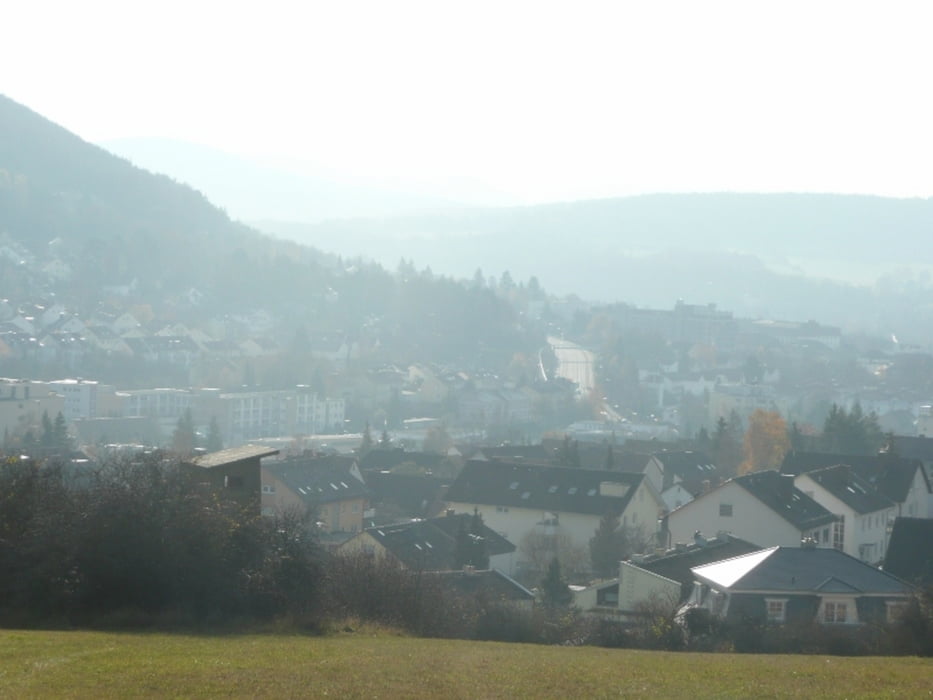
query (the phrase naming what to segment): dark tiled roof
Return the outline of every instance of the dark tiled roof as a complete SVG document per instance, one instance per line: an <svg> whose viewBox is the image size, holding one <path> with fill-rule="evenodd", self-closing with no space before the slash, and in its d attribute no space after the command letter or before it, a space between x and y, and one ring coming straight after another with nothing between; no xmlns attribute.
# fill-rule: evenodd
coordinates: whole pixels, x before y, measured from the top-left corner
<svg viewBox="0 0 933 700"><path fill-rule="evenodd" d="M445 585L460 595L473 596L481 596L501 601L521 602L534 600L535 596L532 592L503 573L495 569L475 571L448 571L432 572L430 576L435 576Z"/></svg>
<svg viewBox="0 0 933 700"><path fill-rule="evenodd" d="M693 543L682 549L671 550L660 556L643 561L631 562L638 567L681 583L683 595L687 595L692 587L694 577L691 568L758 550L761 547L736 537L727 535L707 540L701 538L702 544Z"/></svg>
<svg viewBox="0 0 933 700"><path fill-rule="evenodd" d="M548 511L600 515L610 512L621 513L644 478L643 474L497 462L469 461L448 491L447 500L451 502L530 508Z"/></svg>
<svg viewBox="0 0 933 700"><path fill-rule="evenodd" d="M390 553L409 569L436 571L447 571L455 565L456 536L461 524L469 531L473 515L461 514L424 520L368 528L364 531L382 545ZM515 546L500 535L484 525L482 535L486 540L487 554L493 556L515 551Z"/></svg>
<svg viewBox="0 0 933 700"><path fill-rule="evenodd" d="M862 514L870 513L893 507L894 503L878 493L874 486L857 475L850 466L841 464L808 472L806 475L856 512Z"/></svg>
<svg viewBox="0 0 933 700"><path fill-rule="evenodd" d="M264 464L265 469L301 498L308 505L312 506L320 504L364 498L368 497L368 490L362 481L354 476L352 472L356 461L352 458L333 456L303 457Z"/></svg>
<svg viewBox="0 0 933 700"><path fill-rule="evenodd" d="M453 539L457 536L461 523L469 533L473 516L469 514L446 515L424 521L430 525L439 529ZM486 548L488 556L494 556L513 552L517 549L510 541L487 526L483 525L481 536L486 540Z"/></svg>
<svg viewBox="0 0 933 700"><path fill-rule="evenodd" d="M783 475L774 470L750 473L736 478L733 480L769 508L800 530L806 530L835 521L835 516L826 509L793 485L793 476Z"/></svg>
<svg viewBox="0 0 933 700"><path fill-rule="evenodd" d="M897 517L895 520L883 566L884 570L904 580L925 585L933 584L933 519Z"/></svg>
<svg viewBox="0 0 933 700"><path fill-rule="evenodd" d="M390 470L404 463L412 463L427 470L433 470L446 458L442 455L425 452L408 451L398 448L373 448L360 461L360 468L365 471L378 470Z"/></svg>
<svg viewBox="0 0 933 700"><path fill-rule="evenodd" d="M363 471L364 479L371 493L371 503L377 510L383 507L395 508L413 518L421 518L437 512L435 508L439 506L447 482L434 477L408 474L396 474L380 471Z"/></svg>
<svg viewBox="0 0 933 700"><path fill-rule="evenodd" d="M796 451L789 451L783 460L781 472L797 475L823 468L842 464L849 465L863 479L872 485L883 496L897 503L902 503L907 499L915 474L919 470L929 489L929 481L919 459L889 454L862 456Z"/></svg>
<svg viewBox="0 0 933 700"><path fill-rule="evenodd" d="M731 591L792 592L849 592L883 594L904 594L910 592L910 586L899 579L838 550L831 548L776 547L693 568L698 578L727 579L738 576L728 587ZM718 567L717 572L707 567Z"/></svg>
<svg viewBox="0 0 933 700"><path fill-rule="evenodd" d="M656 452L652 456L662 464L664 472L664 485L666 489L675 483L675 477L682 482L687 490L696 495L706 489L704 482L714 485L720 480L719 471L709 455L701 451L668 451Z"/></svg>
<svg viewBox="0 0 933 700"><path fill-rule="evenodd" d="M925 462L929 462L933 461L933 438L922 436L918 437L908 436L894 436L894 449L897 454L904 457L919 459Z"/></svg>

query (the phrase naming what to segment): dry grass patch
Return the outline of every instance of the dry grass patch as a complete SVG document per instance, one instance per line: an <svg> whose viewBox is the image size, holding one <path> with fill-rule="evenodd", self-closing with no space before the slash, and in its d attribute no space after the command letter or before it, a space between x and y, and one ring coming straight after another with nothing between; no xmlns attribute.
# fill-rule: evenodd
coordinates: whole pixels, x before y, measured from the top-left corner
<svg viewBox="0 0 933 700"><path fill-rule="evenodd" d="M913 658L864 658L670 653L418 639L365 629L319 637L284 635L208 636L82 632L0 631L0 697L230 696L245 697L324 696L394 698L538 698L646 696L661 697L849 697L932 697L933 660Z"/></svg>

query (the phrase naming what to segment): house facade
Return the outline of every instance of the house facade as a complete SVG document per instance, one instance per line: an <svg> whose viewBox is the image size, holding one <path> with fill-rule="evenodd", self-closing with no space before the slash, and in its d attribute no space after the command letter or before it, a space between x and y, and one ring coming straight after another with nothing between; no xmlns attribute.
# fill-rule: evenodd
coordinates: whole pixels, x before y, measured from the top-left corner
<svg viewBox="0 0 933 700"><path fill-rule="evenodd" d="M872 485L862 479L847 465L837 465L801 474L793 479L798 488L836 516L836 530L841 532L841 540L837 540L835 546L842 551L869 563L877 563L883 560L886 550L889 526L896 516L896 508L894 503L877 492Z"/></svg>
<svg viewBox="0 0 933 700"><path fill-rule="evenodd" d="M645 475L504 462L470 460L447 493L447 507L461 513L479 512L488 526L519 546L517 565L531 559L529 539L564 541L571 547L586 549L603 516L610 512L618 515L621 525L639 533L651 543L656 533L658 518L664 507L659 495Z"/></svg>
<svg viewBox="0 0 933 700"><path fill-rule="evenodd" d="M840 551L807 545L794 547L778 546L693 568L696 583L687 607L706 608L714 617L733 622L755 621L768 624L811 623L852 626L874 622L893 621L912 593L912 588L901 580Z"/></svg>
<svg viewBox="0 0 933 700"><path fill-rule="evenodd" d="M696 532L712 533L727 532L760 546L780 545L797 546L804 538L811 538L818 542L820 547L833 547L840 534L835 528L836 516L794 486L794 476L780 474L775 471L762 471L734 478L703 494L669 514L666 519L666 535L669 545L692 542Z"/></svg>

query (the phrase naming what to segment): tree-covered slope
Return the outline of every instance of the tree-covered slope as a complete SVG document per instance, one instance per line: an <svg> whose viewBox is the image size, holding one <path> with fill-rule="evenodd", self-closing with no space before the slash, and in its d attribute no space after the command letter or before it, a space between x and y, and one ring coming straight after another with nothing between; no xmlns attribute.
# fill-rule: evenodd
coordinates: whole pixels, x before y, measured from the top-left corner
<svg viewBox="0 0 933 700"><path fill-rule="evenodd" d="M29 264L0 258L0 296L30 302L54 293L60 301L82 313L113 297L110 288L124 287L123 305L147 305L164 318L177 318L196 323L236 313L264 309L276 320L281 334L302 326L313 332L369 333L376 344L396 349L402 356L417 349L427 359L476 356L476 348L499 348L506 354L519 333L511 306L487 290L421 273L402 276L362 261L347 262L304 246L271 238L232 220L197 191L165 176L150 173L87 142L10 99L0 96L0 242L22 248ZM51 261L68 272L50 276L46 271ZM198 302L191 304L193 288Z"/></svg>

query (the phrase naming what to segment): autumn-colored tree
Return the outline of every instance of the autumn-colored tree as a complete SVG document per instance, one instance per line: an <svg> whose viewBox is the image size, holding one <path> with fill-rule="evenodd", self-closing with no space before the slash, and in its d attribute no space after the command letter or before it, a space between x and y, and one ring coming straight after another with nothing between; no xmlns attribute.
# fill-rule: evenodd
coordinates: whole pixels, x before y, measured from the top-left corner
<svg viewBox="0 0 933 700"><path fill-rule="evenodd" d="M739 473L743 474L759 470L776 468L780 466L785 454L790 447L786 423L778 411L767 411L759 409L751 413L743 444L744 459L739 468Z"/></svg>

